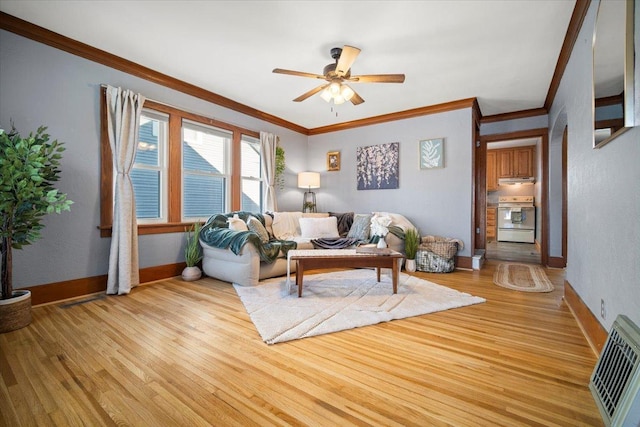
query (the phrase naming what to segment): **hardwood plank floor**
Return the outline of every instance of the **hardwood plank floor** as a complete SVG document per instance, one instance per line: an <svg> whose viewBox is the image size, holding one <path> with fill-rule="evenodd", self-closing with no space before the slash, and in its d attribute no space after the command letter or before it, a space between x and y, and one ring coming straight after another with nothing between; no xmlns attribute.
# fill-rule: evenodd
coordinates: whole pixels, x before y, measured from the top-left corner
<svg viewBox="0 0 640 427"><path fill-rule="evenodd" d="M488 299L482 304L269 346L262 342L232 285L207 278L191 283L170 279L135 288L130 295L93 298L83 303L61 303L33 308L33 323L25 329L0 335L0 425L15 426L49 425L230 426L270 425L501 426L598 426L603 424L587 386L596 358L563 301L563 270L546 270L556 289L550 293L522 293L495 286L491 280L497 263L489 260L481 271L459 271L449 274L414 273L428 280Z"/></svg>
<svg viewBox="0 0 640 427"><path fill-rule="evenodd" d="M499 242L494 240L486 244L486 259L537 264L541 264L541 255L535 244L508 242Z"/></svg>

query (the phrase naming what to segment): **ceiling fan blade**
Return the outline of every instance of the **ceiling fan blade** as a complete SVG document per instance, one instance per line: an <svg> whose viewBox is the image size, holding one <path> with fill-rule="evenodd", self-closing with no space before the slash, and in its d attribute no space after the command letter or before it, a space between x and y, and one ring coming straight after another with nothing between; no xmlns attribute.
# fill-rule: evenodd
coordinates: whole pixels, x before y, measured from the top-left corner
<svg viewBox="0 0 640 427"><path fill-rule="evenodd" d="M317 87L309 91L298 97L293 100L295 102L300 102L323 90L327 87L329 86L329 84L325 84Z"/></svg>
<svg viewBox="0 0 640 427"><path fill-rule="evenodd" d="M277 68L272 71L274 73L292 75L296 76L313 78L320 79L325 79L325 76L317 74L302 72L284 69Z"/></svg>
<svg viewBox="0 0 640 427"><path fill-rule="evenodd" d="M360 52L360 49L351 46L345 45L343 48L338 61L336 67L335 71L338 76L345 76L348 72L356 58Z"/></svg>
<svg viewBox="0 0 640 427"><path fill-rule="evenodd" d="M354 105L358 105L364 102L364 99L361 97L354 91L354 94L350 100L350 102Z"/></svg>
<svg viewBox="0 0 640 427"><path fill-rule="evenodd" d="M348 80L352 82L363 83L403 83L405 79L405 74L378 74L376 75L365 75L351 76Z"/></svg>

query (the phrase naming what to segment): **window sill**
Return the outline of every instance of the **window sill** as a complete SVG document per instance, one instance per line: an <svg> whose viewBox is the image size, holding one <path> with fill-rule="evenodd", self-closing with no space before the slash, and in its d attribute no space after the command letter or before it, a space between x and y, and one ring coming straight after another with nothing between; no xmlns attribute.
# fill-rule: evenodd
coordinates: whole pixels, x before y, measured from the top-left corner
<svg viewBox="0 0 640 427"><path fill-rule="evenodd" d="M175 233L185 233L193 224L193 222L183 222L179 223L172 223L150 224L138 224L138 235L160 234ZM101 237L111 237L112 233L112 225L106 226L99 226L100 234Z"/></svg>

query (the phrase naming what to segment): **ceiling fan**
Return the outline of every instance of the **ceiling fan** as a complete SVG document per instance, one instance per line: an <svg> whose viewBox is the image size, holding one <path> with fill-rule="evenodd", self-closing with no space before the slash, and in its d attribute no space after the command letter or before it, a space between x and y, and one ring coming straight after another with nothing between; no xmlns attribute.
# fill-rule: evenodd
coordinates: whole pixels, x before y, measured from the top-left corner
<svg viewBox="0 0 640 427"><path fill-rule="evenodd" d="M324 80L328 82L313 89L292 100L299 103L317 93L322 91L321 96L325 101L329 102L333 100L334 104L341 104L349 100L354 106L363 103L364 99L357 94L346 82L357 83L403 83L405 79L405 74L385 74L361 75L351 76L351 66L360 52L360 49L346 45L342 48L332 48L330 53L335 62L324 67L323 75L276 68L273 73L285 74Z"/></svg>

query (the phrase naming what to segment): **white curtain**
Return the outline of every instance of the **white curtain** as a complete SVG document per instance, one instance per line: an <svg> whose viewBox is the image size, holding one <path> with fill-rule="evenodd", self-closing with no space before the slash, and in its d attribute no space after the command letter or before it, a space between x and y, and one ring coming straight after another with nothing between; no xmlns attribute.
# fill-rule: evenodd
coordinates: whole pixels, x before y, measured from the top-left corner
<svg viewBox="0 0 640 427"><path fill-rule="evenodd" d="M139 285L138 240L135 201L130 172L135 160L138 133L142 108L145 98L128 90L107 86L106 94L108 133L113 158L115 184L114 189L114 206L112 231L107 288L107 294L128 294L132 287Z"/></svg>
<svg viewBox="0 0 640 427"><path fill-rule="evenodd" d="M275 193L275 168L276 148L279 141L279 136L265 132L260 132L261 150L261 156L264 174L265 174L264 199L265 203L264 210L273 212L277 211L277 203Z"/></svg>

